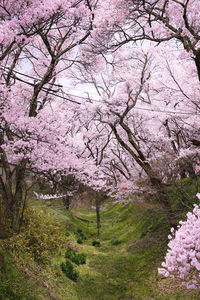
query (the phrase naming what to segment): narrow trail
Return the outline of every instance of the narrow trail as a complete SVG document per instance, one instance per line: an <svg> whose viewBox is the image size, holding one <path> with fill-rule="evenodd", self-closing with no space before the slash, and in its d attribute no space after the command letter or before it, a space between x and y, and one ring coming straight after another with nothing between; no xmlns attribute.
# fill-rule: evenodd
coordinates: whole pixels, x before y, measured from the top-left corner
<svg viewBox="0 0 200 300"><path fill-rule="evenodd" d="M77 295L81 295L81 300L90 300L100 299L104 300L131 299L158 299L154 293L154 287L148 283L152 274L155 275L157 266L155 261L163 250L159 247L159 243L163 238L163 244L166 240L164 236L159 238L152 234L154 230L160 223L164 217L163 213L160 210L160 217L158 211L150 210L152 214L147 213L144 218L144 209L139 210L130 205L123 209L120 205L111 206L101 213L101 221L102 225L99 238L96 233L95 222L95 211L79 210L76 216L78 216L79 224L88 237L88 238L83 244L79 245L79 251L87 253L87 270L83 269L80 282L76 286ZM99 240L102 246L98 247L91 246L94 240ZM153 228L151 221L154 217L156 219L155 215L158 216ZM89 220L89 224L86 224L85 220Z"/></svg>
<svg viewBox="0 0 200 300"><path fill-rule="evenodd" d="M169 230L169 226L164 211L158 206L131 203L125 206L110 203L105 210L101 212L101 226L100 236L97 236L95 209L77 208L72 211L66 211L61 200L49 201L39 201L34 199L30 204L31 208L30 213L32 231L28 231L25 227L23 232L9 241L2 241L5 251L0 251L0 262L2 266L0 270L0 299L17 300L146 300L181 300L200 299L199 291L188 291L177 282L168 278L164 279L158 276L157 269L160 265L166 252ZM80 254L86 254L86 264L78 265L74 263L74 267L78 274L78 280L74 282L67 277L62 271L61 264L66 261L65 254L68 246ZM47 264L35 262L33 254L40 250L40 258L45 257L49 260ZM58 248L58 252L50 252L51 245L43 249L50 239ZM83 235L82 244L78 243L81 231ZM11 252L6 251L8 246L13 248ZM54 234L48 236L52 229ZM1 294L6 296L1 299Z"/></svg>

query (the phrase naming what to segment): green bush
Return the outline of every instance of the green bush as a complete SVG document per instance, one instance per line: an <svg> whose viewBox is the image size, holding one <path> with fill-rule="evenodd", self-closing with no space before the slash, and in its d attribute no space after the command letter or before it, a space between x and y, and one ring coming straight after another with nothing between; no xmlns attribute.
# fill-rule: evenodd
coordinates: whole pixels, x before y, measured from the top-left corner
<svg viewBox="0 0 200 300"><path fill-rule="evenodd" d="M86 255L83 253L79 253L81 254L76 254L76 255L73 260L73 262L77 264L78 265L87 263L86 262Z"/></svg>
<svg viewBox="0 0 200 300"><path fill-rule="evenodd" d="M66 229L66 232L65 233L67 237L70 236L70 232Z"/></svg>
<svg viewBox="0 0 200 300"><path fill-rule="evenodd" d="M83 264L87 263L86 262L86 255L83 253L77 253L70 248L69 248L66 250L65 257L66 258L70 260L76 264L78 265Z"/></svg>
<svg viewBox="0 0 200 300"><path fill-rule="evenodd" d="M77 235L79 240L80 238L83 242L83 240L87 240L87 236L83 233L82 229L77 229Z"/></svg>
<svg viewBox="0 0 200 300"><path fill-rule="evenodd" d="M70 248L67 248L65 255L65 259L66 258L70 260L73 261L73 260L76 255L75 251Z"/></svg>
<svg viewBox="0 0 200 300"><path fill-rule="evenodd" d="M122 243L122 241L118 240L111 240L111 245L116 246L114 245L118 245Z"/></svg>
<svg viewBox="0 0 200 300"><path fill-rule="evenodd" d="M83 240L79 238L78 237L77 242L78 244L82 244L83 242Z"/></svg>
<svg viewBox="0 0 200 300"><path fill-rule="evenodd" d="M28 253L34 260L40 264L44 264L48 263L53 256L60 251L61 248L65 245L67 240L65 235L56 222L53 214L48 213L48 214L43 211L36 208L27 208L25 212L23 224L21 230L19 234L14 236L10 239L5 241L4 243L7 248L13 252L18 256L20 256L20 253Z"/></svg>
<svg viewBox="0 0 200 300"><path fill-rule="evenodd" d="M78 279L78 273L75 269L74 271L74 267L72 263L67 259L65 263L63 261L61 264L61 268L64 274L70 279L74 281L77 281Z"/></svg>
<svg viewBox="0 0 200 300"><path fill-rule="evenodd" d="M93 246L100 247L101 245L99 241L94 240L92 243Z"/></svg>

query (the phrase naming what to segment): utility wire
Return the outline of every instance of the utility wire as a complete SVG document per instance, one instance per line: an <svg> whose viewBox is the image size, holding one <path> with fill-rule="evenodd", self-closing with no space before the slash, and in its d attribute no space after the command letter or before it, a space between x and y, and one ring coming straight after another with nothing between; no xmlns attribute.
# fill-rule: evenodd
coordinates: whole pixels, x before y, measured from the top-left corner
<svg viewBox="0 0 200 300"><path fill-rule="evenodd" d="M38 81L42 80L35 77L25 74L15 70L11 71L15 73L26 77L32 79L36 81ZM47 84L56 86L60 88L64 87L63 86L55 83L49 83ZM1 67L1 69L6 71L6 70L10 71L10 68L5 66L3 67Z"/></svg>
<svg viewBox="0 0 200 300"><path fill-rule="evenodd" d="M175 111L151 109L149 108L139 107L135 106L134 109L139 110L156 112L163 113L175 114L192 115L200 115L200 114L191 112ZM57 94L59 92L61 93L61 91L56 91L51 89L43 87L42 90L47 93L56 97L81 105L81 103L77 101L65 97ZM66 93L63 91L62 90L62 94L67 96L68 97L74 97L86 100L88 101L89 99L85 97L71 94L70 93ZM34 87L35 85L35 84L24 80L14 75L12 75L13 78L24 83ZM25 77L39 81L41 80L17 71L13 70L14 73L21 75ZM64 87L62 85L52 84L51 83L52 86L55 85L61 88L62 87ZM9 71L5 70L5 66L4 68L1 67L2 70L7 72ZM100 102L96 99L91 99L94 101ZM7 69L9 70L10 69L6 67L6 69ZM158 100L156 101L162 101L160 100L156 99Z"/></svg>
<svg viewBox="0 0 200 300"><path fill-rule="evenodd" d="M147 111L159 112L164 113L182 114L187 115L200 115L200 114L192 112L175 111L171 111L167 110L168 111L163 110L159 110L147 108L139 107L135 106L134 109L142 110ZM81 96L74 95L69 93L61 92L65 95L73 97L77 97L85 100L89 100L88 98ZM94 99L90 99L97 102L100 102L100 100ZM153 102L154 100L156 101L160 101L162 100L154 99L153 98ZM150 105L152 104L150 103L145 103Z"/></svg>
<svg viewBox="0 0 200 300"><path fill-rule="evenodd" d="M18 77L11 75L13 78L28 84L32 86L35 86L36 82L40 82L38 81L42 80L35 77L22 73L18 71L13 70L12 72L28 78L35 80L35 83L33 83L25 81ZM44 90L50 91L56 93L61 92L60 89L64 87L66 88L68 88L64 86L59 84L53 83L47 83L50 85L55 86L59 88L58 90L55 90L48 88L43 87ZM75 95L69 93L65 93L62 89L62 93L68 95L68 96L72 96L77 97L83 99L87 99L86 97ZM11 68L5 67L0 67L1 70L8 72L10 69ZM75 89L71 89L79 92L83 92L81 90Z"/></svg>
<svg viewBox="0 0 200 300"><path fill-rule="evenodd" d="M55 86L59 88L64 88L80 92L86 93L86 92L76 89L72 88L62 85L54 83L47 83L50 85ZM15 70L11 71L22 76L35 80L37 82L41 80L42 79L39 79L35 77L25 74ZM2 68L2 70L7 72L11 70L9 69L11 68L3 66L5 67L0 67L1 70ZM81 96L73 95L71 96L75 96L79 98L87 99L88 98ZM58 90L52 90L51 88L51 91L56 93L60 91ZM70 93L66 93L64 94L69 94L70 96ZM44 89L48 89L49 90L48 88L44 88ZM96 93L92 93L95 94L96 96ZM34 82L33 85L34 87Z"/></svg>
<svg viewBox="0 0 200 300"><path fill-rule="evenodd" d="M65 97L57 94L55 94L54 90L43 87L42 86L41 90L49 94L62 99L75 103L80 105L81 103L71 99ZM35 84L24 80L20 78L13 74L10 76L16 80L17 80L33 87L35 86Z"/></svg>
<svg viewBox="0 0 200 300"><path fill-rule="evenodd" d="M178 114L191 115L200 115L200 114L196 113L189 112L188 114L188 112L174 111L173 111L157 110L153 109L138 107L134 107L134 109L142 110L147 111L157 112L166 113Z"/></svg>

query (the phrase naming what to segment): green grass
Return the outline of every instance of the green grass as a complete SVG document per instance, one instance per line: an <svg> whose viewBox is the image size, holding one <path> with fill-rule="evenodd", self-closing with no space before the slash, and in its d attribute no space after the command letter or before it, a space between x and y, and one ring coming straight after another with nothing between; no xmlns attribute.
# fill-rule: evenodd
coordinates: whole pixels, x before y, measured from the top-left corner
<svg viewBox="0 0 200 300"><path fill-rule="evenodd" d="M2 256L0 252L0 300L21 299L90 300L148 300L155 299L159 300L194 299L200 299L200 291L188 291L177 281L162 278L157 275L157 269L163 260L167 247L167 238L170 229L164 211L157 205L152 203L129 204L124 207L120 204L113 205L110 203L106 210L100 214L102 225L99 237L97 234L95 212L87 209L80 209L73 212L66 211L61 200L45 201L32 199L30 205L38 212L42 211L46 225L53 217L59 228L59 234L63 236L65 241L55 253L47 252L48 260L46 264L34 260L30 253L21 252L16 249L14 251L6 250L9 242L2 243ZM68 246L80 253L85 253L87 257L86 264L78 266L74 264L75 269L79 275L76 283L65 276L60 266L66 260L65 255ZM195 193L196 191L192 184L185 181L184 186L188 193ZM82 233L86 238L81 245L77 243L77 232ZM101 247L91 246L94 240L100 241ZM40 227L40 234L45 236L47 228L45 224L43 233ZM175 188L170 191L175 199ZM175 207L181 207L178 199ZM22 238L26 238L25 232ZM47 241L43 237L41 240Z"/></svg>
<svg viewBox="0 0 200 300"><path fill-rule="evenodd" d="M87 255L89 263L90 273L82 278L76 287L78 294L82 292L82 299L144 299L144 297L153 297L152 290L149 286L148 280L151 275L152 264L156 270L156 263L157 259L163 251L160 247L156 246L156 237L154 234L158 225L162 226L163 239L167 238L165 232L169 229L166 222L163 222L164 214L159 211L148 211L144 212L141 208L129 205L124 208L119 205L114 206L110 206L106 211L101 214L102 220L102 227L100 239L101 243L101 248L91 248L88 241L82 248ZM80 216L92 219L91 213L87 214L85 212ZM112 245L111 240L121 240L117 245ZM90 288L93 281L94 287ZM115 214L115 220L112 219Z"/></svg>
<svg viewBox="0 0 200 300"><path fill-rule="evenodd" d="M29 283L29 279L27 275L23 274L16 266L14 262L11 258L6 252L1 249L0 256L0 299L4 300L8 299L13 300L22 300L20 299L29 300L36 300L40 298L38 297L31 292L31 284Z"/></svg>

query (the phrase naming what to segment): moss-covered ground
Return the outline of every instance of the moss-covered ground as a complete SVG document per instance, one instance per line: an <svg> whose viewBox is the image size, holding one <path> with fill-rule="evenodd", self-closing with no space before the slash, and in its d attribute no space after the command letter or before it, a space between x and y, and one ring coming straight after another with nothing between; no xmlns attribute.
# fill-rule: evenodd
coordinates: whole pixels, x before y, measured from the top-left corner
<svg viewBox="0 0 200 300"><path fill-rule="evenodd" d="M8 300L35 300L39 299L72 300L123 300L178 299L200 299L200 294L198 290L188 291L180 285L180 282L162 278L157 275L157 269L163 260L167 247L167 238L170 228L164 212L160 206L152 203L132 203L125 206L118 204L114 205L110 202L105 210L101 212L101 221L102 225L99 237L95 225L95 211L87 208L77 209L70 212L66 210L60 200L45 201L33 199L26 214L24 226L20 234L9 239L0 241L0 300ZM87 255L86 265L74 266L79 273L78 282L70 281L61 270L60 264L65 261L65 252L68 245L79 252ZM81 244L76 243L79 237L77 230L82 232L87 239ZM100 247L91 245L95 241L100 241Z"/></svg>

